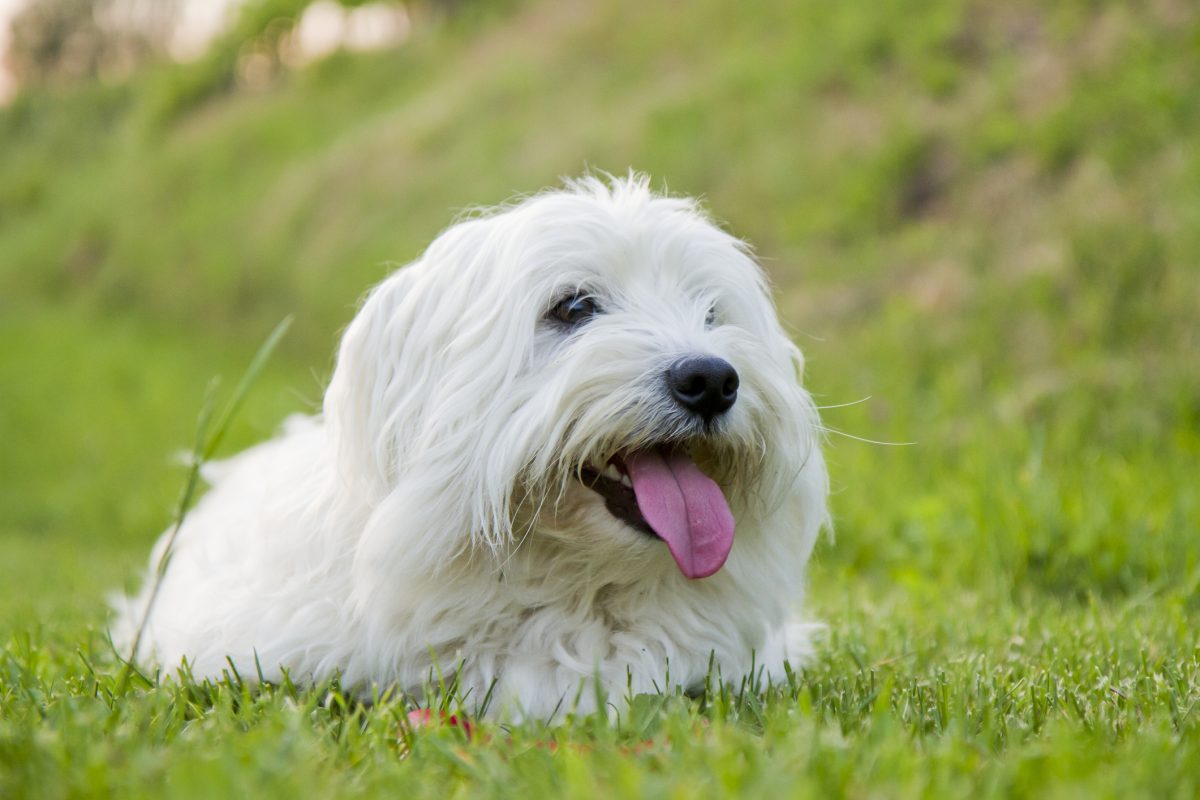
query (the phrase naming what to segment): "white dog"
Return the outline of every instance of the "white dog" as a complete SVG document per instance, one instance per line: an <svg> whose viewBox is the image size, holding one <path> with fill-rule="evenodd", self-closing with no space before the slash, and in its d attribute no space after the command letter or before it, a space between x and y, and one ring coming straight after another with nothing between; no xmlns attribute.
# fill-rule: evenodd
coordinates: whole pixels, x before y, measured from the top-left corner
<svg viewBox="0 0 1200 800"><path fill-rule="evenodd" d="M437 668L477 700L493 691L492 712L540 717L597 695L580 687L595 678L610 695L701 685L713 663L727 681L748 673L753 663L773 669L805 642L788 642L789 618L801 597L805 564L826 517L827 483L815 406L800 384L802 357L778 323L763 275L741 242L714 226L690 200L654 196L641 175L623 179L586 178L458 223L437 238L421 258L376 286L345 334L320 417L289 419L281 436L205 470L212 489L185 518L137 657L171 668L186 659L196 677L219 676L231 660L242 676L315 682L333 675L362 691L391 686L418 694ZM148 589L119 603L113 641L129 648L147 605ZM151 556L151 576L164 547L165 536Z"/></svg>

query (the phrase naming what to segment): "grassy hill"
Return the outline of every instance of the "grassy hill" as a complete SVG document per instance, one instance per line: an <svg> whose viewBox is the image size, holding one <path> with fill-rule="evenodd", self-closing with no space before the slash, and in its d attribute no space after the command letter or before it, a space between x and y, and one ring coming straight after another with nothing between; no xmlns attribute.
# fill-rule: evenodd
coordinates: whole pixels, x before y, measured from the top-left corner
<svg viewBox="0 0 1200 800"><path fill-rule="evenodd" d="M1188 2L847 3L777 0L748 4L529 0L472 7L456 20L426 25L399 51L333 58L259 86L198 92L205 64L149 70L124 83L32 92L0 113L0 587L0 795L284 793L569 794L829 791L860 796L1000 794L1189 797L1200 791L1200 648L1200 107L1200 13ZM365 288L414 255L462 209L535 190L588 167L623 172L632 165L674 192L702 195L715 214L758 247L832 429L897 447L830 435L836 534L817 551L810 607L831 629L819 658L790 686L697 704L646 699L641 717L612 730L585 720L464 749L450 730L419 737L410 759L398 757L392 706L342 713L317 695L136 687L108 700L116 664L103 645L105 593L134 579L183 479L168 458L185 445L212 375L234 379L274 323L290 312L297 322L252 395L225 451L270 434L284 414L317 404L338 334Z"/></svg>

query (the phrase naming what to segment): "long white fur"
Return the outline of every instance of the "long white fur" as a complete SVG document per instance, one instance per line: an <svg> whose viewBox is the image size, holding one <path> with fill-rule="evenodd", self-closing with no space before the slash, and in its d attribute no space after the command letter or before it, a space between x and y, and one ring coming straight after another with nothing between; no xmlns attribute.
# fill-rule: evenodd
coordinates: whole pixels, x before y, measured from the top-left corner
<svg viewBox="0 0 1200 800"><path fill-rule="evenodd" d="M789 622L802 597L805 565L826 515L827 484L815 407L800 383L803 359L777 321L765 279L745 244L714 226L691 200L655 196L642 175L618 179L586 178L452 225L420 258L377 285L344 335L321 415L289 418L281 435L205 470L212 488L185 519L137 657L172 669L186 659L194 675L218 677L231 659L243 677L320 681L338 673L346 686L421 691L435 662L477 700L494 687L493 713L544 716L579 696L586 708L596 695L580 686L597 677L612 699L669 682L687 687L703 683L712 658L726 680L805 655L804 635L788 640ZM736 520L735 544L724 568L705 580L686 580L662 543L619 522L577 477L581 466L669 438L692 440L699 465L723 486ZM667 395L661 374L676 358L694 354L719 356L733 364L742 380L736 404L708 434L697 434ZM544 320L556 299L579 288L594 292L605 311L571 333ZM113 642L126 653L147 604L149 578L140 595L119 600ZM164 536L151 554L150 576L165 545Z"/></svg>

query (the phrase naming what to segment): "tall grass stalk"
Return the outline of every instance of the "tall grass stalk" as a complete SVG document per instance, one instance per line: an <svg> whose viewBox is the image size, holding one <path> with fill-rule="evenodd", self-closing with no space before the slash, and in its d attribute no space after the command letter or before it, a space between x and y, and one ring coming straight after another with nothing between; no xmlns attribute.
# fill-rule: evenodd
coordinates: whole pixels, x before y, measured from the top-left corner
<svg viewBox="0 0 1200 800"><path fill-rule="evenodd" d="M177 537L193 502L203 466L215 453L249 392L277 345L292 323L293 318L290 314L278 324L262 344L240 379L227 403L209 432L219 380L215 379L209 384L197 421L195 440L188 459L189 469L173 518L173 522L164 548L156 565L147 602L122 671L119 687L122 694L127 687L147 624L150 618L171 558Z"/></svg>

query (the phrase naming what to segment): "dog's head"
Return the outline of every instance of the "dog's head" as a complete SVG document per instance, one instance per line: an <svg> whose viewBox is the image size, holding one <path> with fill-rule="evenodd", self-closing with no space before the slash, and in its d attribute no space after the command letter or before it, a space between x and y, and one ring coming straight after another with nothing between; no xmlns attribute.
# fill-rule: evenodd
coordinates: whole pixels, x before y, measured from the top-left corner
<svg viewBox="0 0 1200 800"><path fill-rule="evenodd" d="M763 275L743 243L713 225L690 200L654 196L641 176L607 181L589 178L457 224L437 239L419 261L397 272L374 290L345 335L324 408L341 475L378 510L365 535L367 559L385 559L389 548L456 553L479 543L501 551L532 535L618 560L666 546L684 576L700 579L722 568L738 529L776 511L796 490L806 468L822 473L814 406L799 382L803 359L779 326Z"/></svg>

